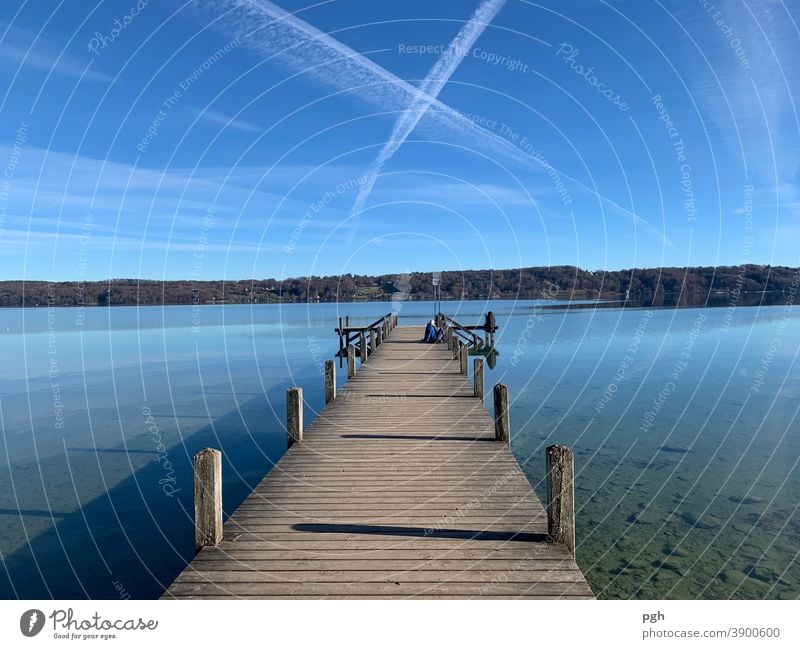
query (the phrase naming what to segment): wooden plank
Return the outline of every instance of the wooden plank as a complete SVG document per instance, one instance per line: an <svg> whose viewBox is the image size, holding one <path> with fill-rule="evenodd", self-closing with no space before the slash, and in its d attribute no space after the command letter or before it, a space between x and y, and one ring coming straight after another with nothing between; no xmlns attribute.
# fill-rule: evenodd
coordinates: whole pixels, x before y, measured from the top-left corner
<svg viewBox="0 0 800 649"><path fill-rule="evenodd" d="M337 393L329 376L326 382L326 407L306 430L290 419L291 428L302 431L296 442L223 525L223 541L201 550L165 593L164 598L491 598L592 598L592 592L565 545L547 543L548 515L504 441L509 438L507 397L499 409L501 436L482 402L482 363L476 362L475 384L463 373L465 356L447 350L447 344L420 344L421 327L397 327L392 323L368 337L359 329L363 351L362 365Z"/></svg>
<svg viewBox="0 0 800 649"><path fill-rule="evenodd" d="M232 583L218 584L206 582L196 583L174 583L167 592L176 597L187 594L204 595L229 595L250 596L267 594L284 597L303 597L309 595L323 595L329 597L344 595L380 595L384 597L409 596L417 596L426 597L431 594L482 596L483 592L489 592L510 596L529 594L535 594L553 597L567 597L572 595L591 596L591 591L585 582L570 582L552 583L542 582L520 583L505 583L499 582L470 583L443 581L412 583L397 581L390 583L375 582L371 583L320 583L316 582L278 583Z"/></svg>

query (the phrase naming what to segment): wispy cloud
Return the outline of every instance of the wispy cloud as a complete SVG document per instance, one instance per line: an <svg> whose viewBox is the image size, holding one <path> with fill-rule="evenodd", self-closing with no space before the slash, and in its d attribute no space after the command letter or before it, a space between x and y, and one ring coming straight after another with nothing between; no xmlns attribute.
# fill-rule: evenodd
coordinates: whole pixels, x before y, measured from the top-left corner
<svg viewBox="0 0 800 649"><path fill-rule="evenodd" d="M377 177L384 165L404 143L443 88L465 56L504 4L506 0L483 0L471 17L462 28L419 86L419 91L405 110L397 119L389 139L382 148L377 158L369 170L354 203L353 213L358 214L362 211L373 188Z"/></svg>
<svg viewBox="0 0 800 649"><path fill-rule="evenodd" d="M230 116L221 111L208 108L194 108L195 114L210 122L221 125L226 128L247 132L262 132L264 129L256 124L242 119Z"/></svg>
<svg viewBox="0 0 800 649"><path fill-rule="evenodd" d="M86 62L64 51L58 51L47 43L40 35L18 27L0 23L0 31L5 32L5 36L0 44L0 59L18 66L32 68L40 71L75 78L82 78L86 80L108 83L115 81L113 77L91 69L93 59Z"/></svg>
<svg viewBox="0 0 800 649"><path fill-rule="evenodd" d="M797 154L800 143L800 128L795 93L800 81L794 48L797 36L797 27L785 4L775 0L755 0L745 4L728 0L716 0L714 7L719 16L715 18L698 5L690 8L678 5L674 14L695 40L687 65L691 65L690 79L692 94L717 140L740 160L750 179L771 182L777 194L789 201L800 198L795 182L800 164ZM697 53L706 58L704 66L697 63Z"/></svg>
<svg viewBox="0 0 800 649"><path fill-rule="evenodd" d="M361 100L384 111L396 111L398 106L407 107L421 100L422 91L329 35L267 0L206 0L196 3L200 9L212 12L218 26L267 59L296 73L306 75L340 92L353 94ZM553 169L501 136L478 125L463 114L433 97L425 99L427 107L417 124L419 128L435 133L437 138L449 138L464 147L472 148L493 159L543 173ZM588 193L599 201L608 214L620 214L664 243L669 243L661 231L644 218L569 175L558 170L558 176L578 191Z"/></svg>

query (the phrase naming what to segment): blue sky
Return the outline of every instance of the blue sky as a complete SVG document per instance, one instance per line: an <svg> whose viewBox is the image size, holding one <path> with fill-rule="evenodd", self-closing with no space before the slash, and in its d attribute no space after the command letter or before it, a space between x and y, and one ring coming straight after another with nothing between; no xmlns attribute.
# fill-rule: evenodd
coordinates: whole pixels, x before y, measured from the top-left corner
<svg viewBox="0 0 800 649"><path fill-rule="evenodd" d="M322 2L231 0L84 3L6 0L0 9L0 278L70 280L118 277L215 279L574 264L588 269L757 263L800 266L798 65L800 6L771 0L478 1Z"/></svg>

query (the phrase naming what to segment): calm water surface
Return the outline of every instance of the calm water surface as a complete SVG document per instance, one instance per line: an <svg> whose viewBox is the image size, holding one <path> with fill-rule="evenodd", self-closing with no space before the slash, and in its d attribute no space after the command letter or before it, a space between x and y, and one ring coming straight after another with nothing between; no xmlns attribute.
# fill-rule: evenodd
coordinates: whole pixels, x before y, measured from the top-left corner
<svg viewBox="0 0 800 649"><path fill-rule="evenodd" d="M563 312L542 309L539 302L445 303L445 311L465 323L476 323L492 308L499 323L497 364L485 380L508 383L512 397L512 449L542 498L545 447L553 443L569 444L576 452L579 563L600 597L797 598L800 594L800 471L800 430L798 426L800 311L783 307L673 310L606 309ZM192 307L0 310L0 420L3 442L0 452L0 597L157 597L193 555L191 456L204 445L222 449L225 508L231 512L285 451L285 388L294 383L304 387L308 422L323 403L321 369L338 345L333 329L340 314L364 324L391 310L392 304L205 306L193 314ZM421 324L431 317L431 303L396 304L401 324Z"/></svg>

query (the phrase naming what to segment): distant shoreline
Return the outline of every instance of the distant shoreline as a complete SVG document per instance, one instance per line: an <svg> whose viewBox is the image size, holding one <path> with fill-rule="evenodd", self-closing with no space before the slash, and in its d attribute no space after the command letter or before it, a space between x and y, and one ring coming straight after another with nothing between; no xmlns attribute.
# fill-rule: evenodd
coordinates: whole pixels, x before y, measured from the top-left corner
<svg viewBox="0 0 800 649"><path fill-rule="evenodd" d="M763 291L752 294L741 294L736 305L717 300L698 301L706 295L695 295L696 301L684 304L670 303L657 305L640 303L640 301L609 297L593 300L582 298L573 299L563 298L495 297L490 299L482 298L442 299L442 303L487 302L525 302L538 301L543 311L570 311L596 309L645 309L649 308L662 309L719 308L736 306L740 307L795 306L794 300L789 304L783 299L774 299L785 295L784 291ZM155 304L113 304L109 305L43 304L20 306L0 306L0 310L45 310L50 308L65 309L85 309L152 308L175 307L193 308L218 307L308 306L338 304L342 305L393 304L392 300L361 300L357 301L324 301L304 302L294 301L261 303L223 302L195 304L166 302ZM432 303L433 299L406 299L403 303Z"/></svg>
<svg viewBox="0 0 800 649"><path fill-rule="evenodd" d="M800 269L780 266L749 266L632 269L623 271L587 271L571 266L451 271L441 271L438 287L442 301L533 300L556 300L568 302L616 300L631 306L731 306L784 300L793 304L800 285ZM399 300L426 301L434 299L431 273L416 272L396 275L365 275L315 276L284 279L220 280L203 281L115 279L95 282L79 281L56 282L0 280L0 307L23 308L66 306L87 308L97 306L186 306L251 304L367 303Z"/></svg>

